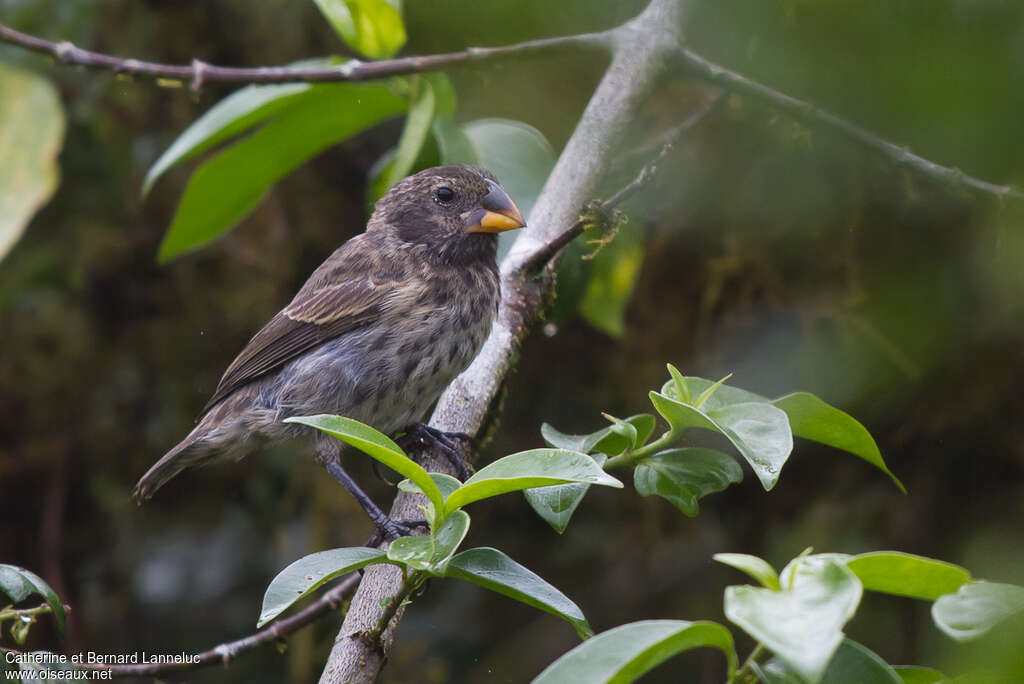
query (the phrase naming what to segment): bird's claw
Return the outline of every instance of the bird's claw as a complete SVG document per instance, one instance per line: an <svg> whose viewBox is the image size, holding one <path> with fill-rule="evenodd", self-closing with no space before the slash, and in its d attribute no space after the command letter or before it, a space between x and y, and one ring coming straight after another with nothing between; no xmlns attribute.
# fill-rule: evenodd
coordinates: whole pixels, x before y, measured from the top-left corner
<svg viewBox="0 0 1024 684"><path fill-rule="evenodd" d="M473 445L475 440L468 434L459 432L446 432L422 423L414 423L405 429L404 434L396 441L403 450L415 452L428 447L434 447L444 454L457 472L457 476L460 481L465 481L473 472L463 458L457 440L464 440Z"/></svg>
<svg viewBox="0 0 1024 684"><path fill-rule="evenodd" d="M429 524L425 520L403 521L398 521L386 516L373 521L376 527L374 534L368 539L364 546L372 548L376 548L384 541L393 541L404 536L411 536L418 527L425 527Z"/></svg>

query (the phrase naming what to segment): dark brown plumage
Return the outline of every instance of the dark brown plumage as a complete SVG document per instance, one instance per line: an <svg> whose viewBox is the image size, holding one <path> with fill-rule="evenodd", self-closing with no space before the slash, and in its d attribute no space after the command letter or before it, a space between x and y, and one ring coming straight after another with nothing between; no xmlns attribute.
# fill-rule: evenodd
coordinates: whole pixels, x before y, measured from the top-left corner
<svg viewBox="0 0 1024 684"><path fill-rule="evenodd" d="M140 501L149 498L164 483L186 467L221 456L246 454L256 441L309 435L313 430L281 421L290 416L329 413L349 416L390 434L420 420L448 383L472 361L490 328L499 298L495 233L525 225L519 210L488 171L467 165L431 168L398 182L378 203L365 232L344 243L310 277L291 302L252 338L223 376L194 430L143 475L132 494ZM338 441L316 437L320 462L338 464Z"/></svg>

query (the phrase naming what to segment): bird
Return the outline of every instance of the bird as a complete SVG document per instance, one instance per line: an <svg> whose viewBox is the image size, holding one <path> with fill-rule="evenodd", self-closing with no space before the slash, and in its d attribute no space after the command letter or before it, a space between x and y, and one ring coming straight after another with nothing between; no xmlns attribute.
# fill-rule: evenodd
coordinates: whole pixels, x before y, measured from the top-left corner
<svg viewBox="0 0 1024 684"><path fill-rule="evenodd" d="M496 234L526 226L521 212L490 171L471 165L451 165L425 169L396 183L377 203L364 231L341 245L314 271L288 304L257 332L228 367L190 433L162 457L139 479L132 496L138 503L150 499L159 488L187 467L227 458L240 458L267 442L312 437L317 461L355 497L376 525L393 538L403 532L362 491L340 464L341 442L323 433L283 419L296 416L336 413L368 424L387 435L402 432L439 439L442 446L451 446L444 434L421 425L426 413L447 386L476 356L491 328L500 298Z"/></svg>

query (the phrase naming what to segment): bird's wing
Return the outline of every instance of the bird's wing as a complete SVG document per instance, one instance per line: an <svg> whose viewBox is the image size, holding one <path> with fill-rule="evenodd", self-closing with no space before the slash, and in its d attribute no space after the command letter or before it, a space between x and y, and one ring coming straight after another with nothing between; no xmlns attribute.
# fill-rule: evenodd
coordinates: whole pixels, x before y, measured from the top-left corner
<svg viewBox="0 0 1024 684"><path fill-rule="evenodd" d="M235 390L323 343L344 333L376 320L384 308L392 308L393 301L405 299L403 291L410 286L398 273L374 272L366 256L345 244L314 273L289 305L273 317L250 341L225 372L216 390L204 408L201 417L220 401Z"/></svg>

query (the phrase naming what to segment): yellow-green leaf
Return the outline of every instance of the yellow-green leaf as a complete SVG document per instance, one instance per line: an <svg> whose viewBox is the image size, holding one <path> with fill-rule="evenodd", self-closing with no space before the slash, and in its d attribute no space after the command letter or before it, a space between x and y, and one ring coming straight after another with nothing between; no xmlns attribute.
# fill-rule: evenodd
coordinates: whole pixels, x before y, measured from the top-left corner
<svg viewBox="0 0 1024 684"><path fill-rule="evenodd" d="M0 63L0 156L0 260L7 254L20 237L31 218L51 197L59 182L59 168L57 161L65 130L65 117L56 89L46 78Z"/></svg>

